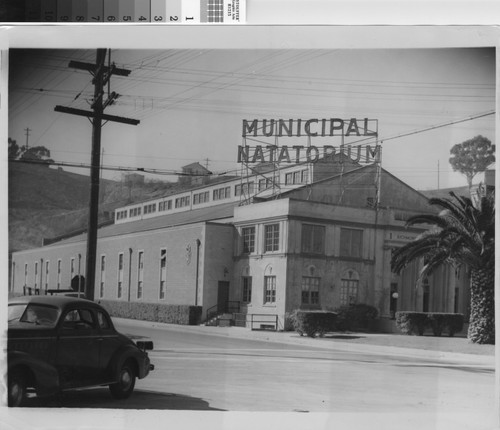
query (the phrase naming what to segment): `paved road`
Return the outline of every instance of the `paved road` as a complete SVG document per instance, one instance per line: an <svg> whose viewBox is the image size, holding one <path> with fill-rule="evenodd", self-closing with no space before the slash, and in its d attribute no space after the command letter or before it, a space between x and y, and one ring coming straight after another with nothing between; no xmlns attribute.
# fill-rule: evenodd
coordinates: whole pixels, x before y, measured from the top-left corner
<svg viewBox="0 0 500 430"><path fill-rule="evenodd" d="M494 375L491 367L448 360L398 355L390 353L369 353L343 350L336 348L323 348L302 344L297 345L215 335L202 327L183 330L165 325L151 326L119 319L116 324L119 330L136 338L146 335L155 342L155 350L149 354L157 369L147 378L138 382L135 395L125 403L110 399L106 389L95 389L67 394L52 406L151 409L247 411L368 412L425 412L463 413L492 412L494 397Z"/></svg>
<svg viewBox="0 0 500 430"><path fill-rule="evenodd" d="M33 406L70 408L133 409L155 411L214 411L311 412L371 416L394 416L394 412L402 415L404 420L414 415L417 424L431 423L426 428L449 428L437 425L443 415L455 423L454 428L492 428L494 405L494 374L491 366L447 357L425 356L388 349L362 351L362 347L354 351L331 344L327 347L317 347L328 344L297 337L297 343L282 343L220 335L237 332L215 330L203 327L181 328L167 325L121 320L116 320L118 330L137 338L147 336L155 342L155 349L149 354L157 369L145 379L138 381L133 396L124 402L111 399L106 387L67 393L60 398L41 403L34 401Z"/></svg>

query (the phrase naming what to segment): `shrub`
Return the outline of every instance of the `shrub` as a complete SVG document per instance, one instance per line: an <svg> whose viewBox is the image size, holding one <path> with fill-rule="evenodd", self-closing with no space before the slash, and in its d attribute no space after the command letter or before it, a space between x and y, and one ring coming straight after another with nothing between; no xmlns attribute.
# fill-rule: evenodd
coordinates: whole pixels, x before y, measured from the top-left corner
<svg viewBox="0 0 500 430"><path fill-rule="evenodd" d="M450 337L453 337L455 333L459 333L463 330L464 322L464 315L462 314L454 313L448 315L447 322L448 333Z"/></svg>
<svg viewBox="0 0 500 430"><path fill-rule="evenodd" d="M378 310L373 306L359 303L361 304L356 304L346 305L334 310L338 314L336 322L336 328L341 331L352 331L356 329L368 329L372 321L378 317Z"/></svg>
<svg viewBox="0 0 500 430"><path fill-rule="evenodd" d="M445 327L447 322L446 317L447 315L443 313L429 313L427 316L430 327L431 326L434 336L441 336L442 332Z"/></svg>
<svg viewBox="0 0 500 430"><path fill-rule="evenodd" d="M462 331L463 328L464 316L463 314L449 313L428 313L428 319L432 328L434 336L441 336L443 331L447 330L450 337L453 337L455 333Z"/></svg>
<svg viewBox="0 0 500 430"><path fill-rule="evenodd" d="M317 335L321 336L328 332L333 331L335 327L335 322L337 315L335 312L325 311L309 311L299 310L295 312L294 323L295 329L301 335L305 334L310 337L314 337Z"/></svg>
<svg viewBox="0 0 500 430"><path fill-rule="evenodd" d="M414 334L423 335L426 328L431 327L434 335L435 336L441 336L443 331L447 330L450 337L454 336L455 333L460 332L463 328L464 318L464 314L448 313L440 313L432 312L428 313L420 312L396 312L396 324L403 334Z"/></svg>
<svg viewBox="0 0 500 430"><path fill-rule="evenodd" d="M428 323L427 314L420 312L396 312L396 324L403 334L417 334L421 336L424 332Z"/></svg>
<svg viewBox="0 0 500 430"><path fill-rule="evenodd" d="M284 331L295 331L296 317L298 310L293 310L295 311L285 313L284 327Z"/></svg>

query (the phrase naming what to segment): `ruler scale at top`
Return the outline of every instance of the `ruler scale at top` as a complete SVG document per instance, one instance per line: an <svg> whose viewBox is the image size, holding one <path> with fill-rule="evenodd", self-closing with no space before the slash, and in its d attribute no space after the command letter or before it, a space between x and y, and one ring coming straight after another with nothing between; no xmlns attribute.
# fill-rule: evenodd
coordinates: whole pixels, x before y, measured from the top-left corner
<svg viewBox="0 0 500 430"><path fill-rule="evenodd" d="M246 0L25 0L26 10L31 20L36 22L36 16L39 16L39 22L114 23L144 23L167 24L235 24L244 23L246 18Z"/></svg>

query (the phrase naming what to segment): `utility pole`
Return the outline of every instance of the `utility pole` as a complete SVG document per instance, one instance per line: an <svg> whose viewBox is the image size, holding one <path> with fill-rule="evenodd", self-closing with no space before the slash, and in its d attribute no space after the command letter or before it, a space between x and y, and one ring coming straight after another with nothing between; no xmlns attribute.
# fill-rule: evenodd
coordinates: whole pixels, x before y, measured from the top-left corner
<svg viewBox="0 0 500 430"><path fill-rule="evenodd" d="M29 146L29 139L30 131L32 131L28 126L25 130L26 134L25 132L26 138L26 150L28 150Z"/></svg>
<svg viewBox="0 0 500 430"><path fill-rule="evenodd" d="M56 106L55 111L91 118L92 128L91 172L90 179L90 203L87 236L86 272L85 285L85 297L90 300L94 300L96 264L97 237L98 223L99 191L101 143L101 137L102 121L112 121L132 125L140 124L137 120L104 114L104 109L111 104L119 96L115 92L111 93L106 101L103 101L105 85L109 82L111 75L128 76L131 71L117 68L113 65L105 66L106 49L97 49L95 64L71 61L69 67L88 71L93 75L94 95L92 111L88 111L61 106Z"/></svg>

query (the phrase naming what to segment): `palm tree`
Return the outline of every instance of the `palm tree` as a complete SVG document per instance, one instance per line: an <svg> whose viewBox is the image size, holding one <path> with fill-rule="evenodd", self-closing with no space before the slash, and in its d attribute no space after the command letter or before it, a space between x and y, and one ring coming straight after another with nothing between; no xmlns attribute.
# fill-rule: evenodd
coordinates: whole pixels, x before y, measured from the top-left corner
<svg viewBox="0 0 500 430"><path fill-rule="evenodd" d="M410 262L420 258L425 258L425 264L420 274L421 279L429 274L437 267L446 263L455 265L466 264L471 270L471 308L468 335L469 340L475 343L486 344L495 344L494 288L495 244L495 204L493 192L481 198L476 207L470 198L459 196L451 192L453 199L439 198L429 198L430 205L440 208L441 212L437 214L418 215L410 218L406 225L425 224L431 224L433 228L422 234L413 241L396 250L391 261L392 270L396 273L400 273Z"/></svg>

